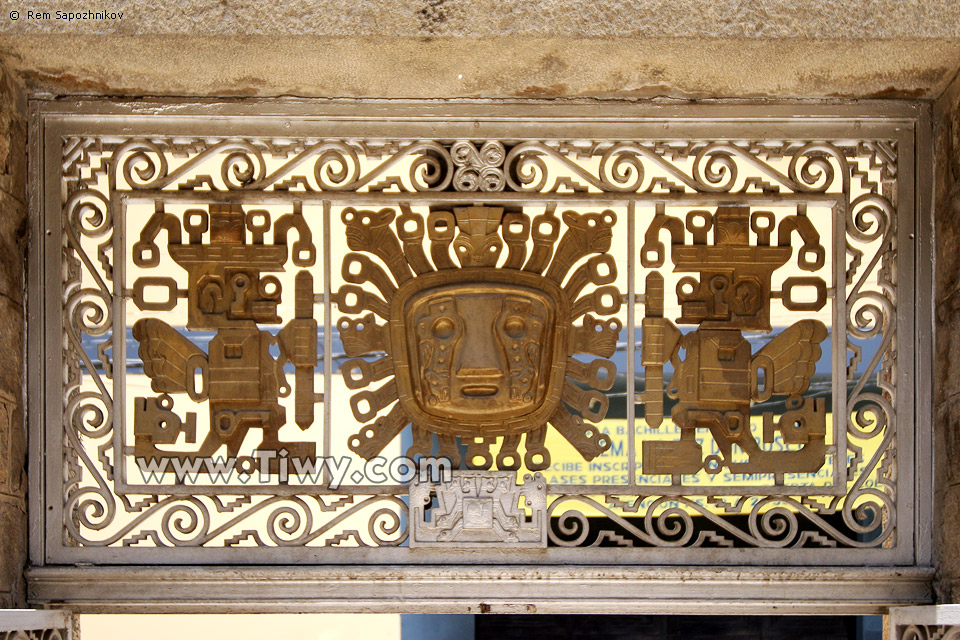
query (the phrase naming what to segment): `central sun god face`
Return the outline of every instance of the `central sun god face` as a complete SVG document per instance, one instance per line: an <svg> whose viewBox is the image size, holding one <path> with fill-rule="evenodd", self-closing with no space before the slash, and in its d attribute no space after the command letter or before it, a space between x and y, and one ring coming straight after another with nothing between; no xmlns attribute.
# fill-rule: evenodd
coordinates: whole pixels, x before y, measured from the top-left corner
<svg viewBox="0 0 960 640"><path fill-rule="evenodd" d="M583 213L565 210L558 219L551 208L534 217L498 207L468 206L452 210L431 209L426 219L408 207L392 227L395 210L364 211L346 207L341 214L351 254L346 255L341 272L346 283L335 296L339 311L357 316L340 318L337 329L348 359L341 364L344 384L357 392L350 399L353 417L365 425L347 440L350 450L370 460L409 425L412 442L406 452L409 457L438 455L449 458L456 469L464 460L468 468L511 470L543 470L551 464L545 441L550 424L588 461L610 448L610 438L596 424L604 419L610 399L603 393L615 383L616 365L608 359L615 352L623 324L616 318L595 318L619 313L622 296L616 285L616 262L609 253L616 216L610 211ZM378 288L379 296L360 286L366 283ZM385 379L376 389L364 387ZM385 269L364 254L375 256ZM582 355L598 356L587 363Z"/></svg>
<svg viewBox="0 0 960 640"><path fill-rule="evenodd" d="M419 372L419 382L413 394L423 411L440 417L473 418L482 413L489 418L504 418L531 411L542 401L544 388L539 372L549 369L549 349L541 350L540 345L546 334L550 334L555 314L552 302L540 293L514 286L481 283L477 285L452 285L421 293L410 300L407 317L413 320L409 353L413 371Z"/></svg>
<svg viewBox="0 0 960 640"><path fill-rule="evenodd" d="M400 289L392 306L392 324L395 335L404 334L396 355L401 373L396 380L404 408L441 432L481 431L485 436L512 432L518 427L511 421L521 419L528 424L531 414L554 410L547 391L561 387L563 370L552 365L563 356L566 331L557 326L558 311L564 304L562 291L536 274L528 274L527 282L517 283L516 273L509 277L514 282L491 282L491 270L485 269L483 282L468 268L454 274L444 273L419 278L415 287ZM461 282L450 282L453 275Z"/></svg>

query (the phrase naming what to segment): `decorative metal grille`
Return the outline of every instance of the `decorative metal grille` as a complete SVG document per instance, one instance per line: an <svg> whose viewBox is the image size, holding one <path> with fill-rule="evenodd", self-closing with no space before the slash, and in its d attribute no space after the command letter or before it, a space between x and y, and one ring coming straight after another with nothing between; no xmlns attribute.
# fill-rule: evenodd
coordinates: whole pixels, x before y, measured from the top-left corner
<svg viewBox="0 0 960 640"><path fill-rule="evenodd" d="M912 299L914 221L913 122L901 118L796 120L613 118L444 117L425 107L424 116L286 118L257 120L198 108L188 117L101 112L98 118L62 115L44 120L44 275L46 389L54 389L38 427L45 434L44 555L52 561L168 562L426 562L437 558L413 547L493 548L499 561L528 562L531 545L559 562L913 564L917 488L912 471L915 449L913 310L897 306L905 286ZM453 485L419 476L445 466L452 468Z"/></svg>

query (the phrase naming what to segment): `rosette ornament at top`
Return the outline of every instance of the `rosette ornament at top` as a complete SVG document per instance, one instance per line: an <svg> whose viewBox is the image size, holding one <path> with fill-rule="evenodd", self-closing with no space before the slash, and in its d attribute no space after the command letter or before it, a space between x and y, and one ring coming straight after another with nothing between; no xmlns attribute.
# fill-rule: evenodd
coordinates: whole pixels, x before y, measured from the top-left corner
<svg viewBox="0 0 960 640"><path fill-rule="evenodd" d="M482 191L491 192L502 191L506 183L502 165L506 156L506 151L503 145L497 141L487 141L478 149L471 141L457 141L450 148L451 157L456 168L453 178L453 186L458 191Z"/></svg>
<svg viewBox="0 0 960 640"><path fill-rule="evenodd" d="M368 459L378 454L411 422L413 442L406 455L441 455L460 465L458 441L466 446L466 467L488 469L495 463L489 448L500 440L496 463L499 469L520 468L519 443L525 437L523 463L530 470L544 469L551 463L545 440L549 423L589 461L608 449L611 441L595 424L604 418L617 369L612 361L622 324L615 318L604 318L620 311L621 294L615 286L616 264L609 252L616 217L612 211L593 213L564 212L559 219L551 210L532 219L525 213L496 207L472 206L430 211L427 218L401 205L402 215L389 208L374 211L345 208L342 213L349 249L341 268L346 283L334 296L340 310L354 317L341 317L336 326L348 359L340 368L347 387L358 391L351 398L352 415L365 426L347 442L351 450ZM598 357L588 363L575 354L590 354ZM380 295L360 286L371 283ZM434 452L434 434L440 449Z"/></svg>

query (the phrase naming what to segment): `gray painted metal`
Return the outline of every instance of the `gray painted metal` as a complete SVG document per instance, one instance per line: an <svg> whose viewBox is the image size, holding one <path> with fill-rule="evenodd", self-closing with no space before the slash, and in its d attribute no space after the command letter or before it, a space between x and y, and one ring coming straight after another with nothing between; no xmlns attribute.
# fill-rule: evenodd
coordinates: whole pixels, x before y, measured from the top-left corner
<svg viewBox="0 0 960 640"><path fill-rule="evenodd" d="M241 571L224 567L87 567L35 568L27 571L32 602L53 602L77 612L367 612L422 613L678 613L739 615L780 614L884 614L889 606L931 601L932 570L903 568L816 569L685 567L629 567L609 565L590 567L531 566L527 567L489 565L480 567L433 565L425 567L395 566L367 567L259 567Z"/></svg>
<svg viewBox="0 0 960 640"><path fill-rule="evenodd" d="M0 609L0 632L35 632L23 634L29 638L52 640L58 636L54 634L49 635L40 633L46 631L59 631L61 640L69 640L69 633L71 629L71 616L69 612L61 610ZM19 638L23 636L12 636Z"/></svg>

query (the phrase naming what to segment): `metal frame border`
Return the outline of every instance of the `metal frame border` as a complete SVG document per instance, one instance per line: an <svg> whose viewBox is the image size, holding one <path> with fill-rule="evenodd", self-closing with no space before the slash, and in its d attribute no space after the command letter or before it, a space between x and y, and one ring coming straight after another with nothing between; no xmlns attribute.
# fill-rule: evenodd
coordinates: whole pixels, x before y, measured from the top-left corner
<svg viewBox="0 0 960 640"><path fill-rule="evenodd" d="M27 572L30 602L67 607L74 613L302 613L309 612L444 613L661 614L744 615L782 614L853 615L886 613L887 608L932 601L932 569L799 569L691 567L552 566L506 567L498 565L460 567L430 566L330 567L256 567L242 573L231 567L75 567L32 569Z"/></svg>
<svg viewBox="0 0 960 640"><path fill-rule="evenodd" d="M725 101L707 104L597 101L475 100L141 100L66 99L57 101L31 100L29 135L29 204L31 237L28 262L28 415L30 435L30 556L35 567L27 572L31 603L61 602L82 610L271 611L275 610L465 612L622 612L627 605L631 611L713 613L721 602L716 596L736 591L729 613L876 613L891 605L930 602L932 494L932 379L933 305L932 123L930 103L909 101L862 101L841 103ZM370 137L410 137L403 131L413 123L447 123L446 135L479 138L508 122L524 121L531 138L543 137L555 127L588 122L603 137L627 136L631 127L659 125L669 138L673 123L709 127L749 127L749 137L776 137L779 123L792 122L851 127L862 137L874 125L896 126L901 140L916 140L910 159L914 193L900 193L900 216L912 215L913 225L898 227L899 272L902 287L913 285L913 306L902 299L897 311L900 337L910 336L912 372L898 371L898 383L913 389L916 401L909 413L898 411L900 425L912 422L914 438L898 442L901 460L912 460L917 474L899 474L896 550L817 550L816 570L795 565L810 564L806 554L753 548L728 556L727 562L750 557L751 567L604 566L611 559L581 548L573 558L554 559L583 566L545 565L546 557L530 557L529 565L472 564L484 560L440 553L429 560L446 564L371 565L344 569L333 566L296 569L282 566L208 567L45 567L47 563L125 562L109 549L84 548L84 561L46 538L45 521L62 522L62 501L48 502L44 495L61 495L46 472L46 451L59 451L58 433L44 433L44 415L61 407L60 394L46 392L49 373L59 365L59 354L44 353L44 337L60 327L59 292L43 288L45 257L60 246L59 225L44 226L45 203L59 200L59 185L42 185L44 167L59 164L59 149L42 142L66 120L84 123L85 130L112 134L121 118L151 115L182 120L177 132L202 135L203 123L187 123L192 118L219 122L253 113L277 132L292 119L334 127L350 121L371 129ZM190 554L170 554L166 562L197 562ZM844 564L885 563L885 567L825 566L831 561ZM162 561L145 552L141 562ZM264 561L254 552L245 562ZM656 561L679 562L659 555Z"/></svg>

